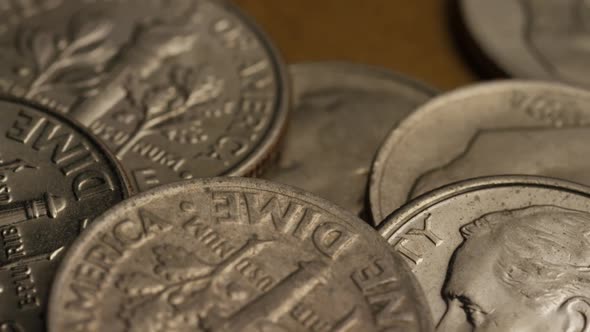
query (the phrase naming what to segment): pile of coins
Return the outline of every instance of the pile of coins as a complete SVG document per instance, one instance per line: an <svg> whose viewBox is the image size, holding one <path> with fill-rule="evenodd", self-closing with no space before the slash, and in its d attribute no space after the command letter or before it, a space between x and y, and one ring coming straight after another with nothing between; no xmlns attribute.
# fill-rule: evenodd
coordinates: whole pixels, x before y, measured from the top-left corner
<svg viewBox="0 0 590 332"><path fill-rule="evenodd" d="M590 329L590 200L586 132L590 119L590 79L585 75L587 48L580 18L590 12L588 0L461 0L458 5L474 59L489 69L522 79L480 83L443 94L413 80L377 68L339 62L294 64L287 67L262 31L227 0L126 0L110 1L48 0L0 1L0 132L0 332L51 331L167 332L210 331L279 332L428 331L585 331Z"/></svg>

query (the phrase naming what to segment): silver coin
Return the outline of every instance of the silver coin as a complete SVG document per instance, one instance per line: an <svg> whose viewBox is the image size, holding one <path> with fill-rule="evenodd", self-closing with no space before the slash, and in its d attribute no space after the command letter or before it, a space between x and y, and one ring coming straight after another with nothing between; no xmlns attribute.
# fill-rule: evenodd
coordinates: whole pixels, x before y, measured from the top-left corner
<svg viewBox="0 0 590 332"><path fill-rule="evenodd" d="M582 331L590 327L587 315L590 310L589 248L590 220L590 188L563 181L536 177L507 176L471 180L439 189L412 202L387 218L380 232L411 266L427 296L438 331Z"/></svg>
<svg viewBox="0 0 590 332"><path fill-rule="evenodd" d="M508 174L541 175L555 177L590 185L590 173L586 172L590 164L590 146L586 143L590 138L590 92L559 84L515 81L505 81L482 84L463 88L434 99L420 108L401 123L390 135L379 151L373 167L370 188L371 211L375 220L381 220L409 199L446 184L475 177Z"/></svg>
<svg viewBox="0 0 590 332"><path fill-rule="evenodd" d="M2 0L0 6L0 49L0 89L48 103L87 126L115 152L138 190L142 191L161 184L197 177L224 175L251 175L269 160L286 121L288 105L288 89L285 74L277 53L260 31L228 1L188 0L56 0L11 1Z"/></svg>
<svg viewBox="0 0 590 332"><path fill-rule="evenodd" d="M65 250L92 219L126 197L128 193L125 179L114 158L87 133L71 122L38 106L14 98L0 97L0 110L2 117L0 124L0 331L43 331L45 327L44 317L51 283L55 272Z"/></svg>
<svg viewBox="0 0 590 332"><path fill-rule="evenodd" d="M537 0L460 0L459 5L464 24L470 36L488 58L505 72L515 77L558 80L586 87L590 86L590 72L587 65L587 60L590 55L590 48L587 43L590 39L590 1L580 0L541 1Z"/></svg>
<svg viewBox="0 0 590 332"><path fill-rule="evenodd" d="M67 254L52 289L49 324L50 331L269 331L428 331L431 325L429 312L407 266L368 225L333 204L292 188L260 180L237 178L217 178L191 181L168 186L138 195L112 209L93 224Z"/></svg>
<svg viewBox="0 0 590 332"><path fill-rule="evenodd" d="M290 120L279 164L263 175L267 179L299 187L328 199L346 208L359 216L364 213L367 180L372 160L379 145L394 126L411 111L434 95L434 90L413 81L383 70L361 65L333 62L296 64L289 67L292 78L294 109L290 116Z"/></svg>

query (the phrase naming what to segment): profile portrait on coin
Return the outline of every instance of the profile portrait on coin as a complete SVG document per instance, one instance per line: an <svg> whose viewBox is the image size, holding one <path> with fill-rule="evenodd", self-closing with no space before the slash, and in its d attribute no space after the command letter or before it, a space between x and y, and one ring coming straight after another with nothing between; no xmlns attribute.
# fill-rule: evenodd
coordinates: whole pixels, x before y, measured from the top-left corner
<svg viewBox="0 0 590 332"><path fill-rule="evenodd" d="M493 212L476 219L460 229L463 240L452 256L442 292L447 308L437 327L437 331L590 331L590 232L590 213L552 206L540 205L521 209Z"/></svg>

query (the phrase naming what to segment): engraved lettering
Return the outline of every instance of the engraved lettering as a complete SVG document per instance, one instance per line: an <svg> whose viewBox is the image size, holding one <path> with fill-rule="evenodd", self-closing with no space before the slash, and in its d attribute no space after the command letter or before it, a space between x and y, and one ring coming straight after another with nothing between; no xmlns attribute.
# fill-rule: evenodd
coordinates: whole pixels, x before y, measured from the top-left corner
<svg viewBox="0 0 590 332"><path fill-rule="evenodd" d="M163 219L144 209L138 209L138 219L124 219L115 224L112 229L112 235L122 246L127 247L135 246L151 238L157 234L168 230L173 226Z"/></svg>
<svg viewBox="0 0 590 332"><path fill-rule="evenodd" d="M26 252L24 246L20 233L17 227L13 226L8 226L0 230L0 237L4 251L5 256L7 261L11 261L25 256Z"/></svg>
<svg viewBox="0 0 590 332"><path fill-rule="evenodd" d="M109 192L115 191L115 187L110 176L103 171L90 170L79 174L74 180L74 192L75 196L78 201L89 199L103 194Z"/></svg>
<svg viewBox="0 0 590 332"><path fill-rule="evenodd" d="M21 143L27 144L40 126L45 122L45 119L32 115L28 114L24 111L19 111L18 117L9 130L6 135L6 137L14 140Z"/></svg>
<svg viewBox="0 0 590 332"><path fill-rule="evenodd" d="M403 238L394 245L394 249L404 257L408 259L409 261L415 265L417 265L421 263L423 259L423 257L419 254L406 247L406 244L411 241L408 239Z"/></svg>
<svg viewBox="0 0 590 332"><path fill-rule="evenodd" d="M207 225L200 222L198 217L193 217L185 222L183 225L184 229L192 234L196 239L204 244L222 259L225 259L231 255L235 251L235 247L228 241L222 238L220 234Z"/></svg>
<svg viewBox="0 0 590 332"><path fill-rule="evenodd" d="M146 190L160 185L160 180L158 179L156 170L152 169L143 169L139 170L134 170L132 173L136 183L137 187L141 190Z"/></svg>
<svg viewBox="0 0 590 332"><path fill-rule="evenodd" d="M286 202L282 206L277 196L271 196L266 199L261 194L247 193L245 195L248 208L248 212L251 224L262 223L272 223L275 229L283 233L294 233L300 225L304 215L305 209L302 205L291 201Z"/></svg>
<svg viewBox="0 0 590 332"><path fill-rule="evenodd" d="M345 249L351 245L356 238L356 236L339 224L332 222L326 222L317 227L314 232L312 238L314 244L319 251L328 257L334 259Z"/></svg>
<svg viewBox="0 0 590 332"><path fill-rule="evenodd" d="M218 223L227 222L240 222L240 216L239 193L231 192L212 192L212 196L213 208L212 215Z"/></svg>
<svg viewBox="0 0 590 332"><path fill-rule="evenodd" d="M37 296L37 292L34 283L30 268L25 265L17 265L9 268L11 279L18 299L18 305L21 310L26 310L35 308L40 306L40 302Z"/></svg>
<svg viewBox="0 0 590 332"><path fill-rule="evenodd" d="M235 267L237 271L249 281L253 283L258 290L262 292L266 292L269 291L275 282L273 278L264 271L261 266L260 266L250 258L244 258L237 263Z"/></svg>
<svg viewBox="0 0 590 332"><path fill-rule="evenodd" d="M430 217L431 219L431 214L427 214L423 222L424 225L422 229L413 228L408 231L403 237L405 238L410 235L419 237L423 237L429 240L434 246L438 246L443 243L443 240L432 231Z"/></svg>
<svg viewBox="0 0 590 332"><path fill-rule="evenodd" d="M351 278L363 293L373 312L377 325L382 328L396 327L405 326L415 321L415 317L407 309L408 307L407 302L409 301L401 290L404 287L397 277L392 265L382 261L382 259L376 259L363 269L352 274Z"/></svg>
<svg viewBox="0 0 590 332"><path fill-rule="evenodd" d="M175 172L180 172L182 167L186 162L184 158L175 155L153 144L144 142L143 141L139 141L133 146L132 151L145 158L155 163L166 167Z"/></svg>

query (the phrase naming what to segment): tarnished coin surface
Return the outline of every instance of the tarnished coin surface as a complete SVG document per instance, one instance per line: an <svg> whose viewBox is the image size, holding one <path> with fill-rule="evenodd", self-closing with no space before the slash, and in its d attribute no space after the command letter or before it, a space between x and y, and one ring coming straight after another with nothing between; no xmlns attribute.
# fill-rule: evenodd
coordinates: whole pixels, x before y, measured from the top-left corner
<svg viewBox="0 0 590 332"><path fill-rule="evenodd" d="M237 178L220 178L189 181L170 185L141 194L115 207L92 224L68 253L57 275L51 297L49 331L269 331L428 331L431 324L429 311L407 265L368 225L333 204L292 188L260 180Z"/></svg>
<svg viewBox="0 0 590 332"><path fill-rule="evenodd" d="M390 135L380 149L372 170L370 189L371 209L375 220L381 220L411 198L446 184L475 177L508 174L541 175L559 178L590 185L590 147L587 143L590 139L590 92L559 84L518 81L502 81L466 87L433 99L408 117Z"/></svg>
<svg viewBox="0 0 590 332"><path fill-rule="evenodd" d="M476 179L448 186L425 195L407 205L387 218L379 231L413 269L427 296L438 331L451 332L464 331L584 331L590 327L585 313L590 311L590 280L589 276L590 256L590 189L584 186L548 178L508 176Z"/></svg>
<svg viewBox="0 0 590 332"><path fill-rule="evenodd" d="M288 90L282 66L276 52L259 30L228 1L190 0L36 0L32 1L4 1L0 6L0 84L0 89L48 103L87 126L114 151L137 189L142 191L160 184L197 177L224 175L248 175L256 172L269 158L284 126L288 107Z"/></svg>
<svg viewBox="0 0 590 332"><path fill-rule="evenodd" d="M587 60L590 56L590 28L590 0L551 0L547 1L533 0L459 0L459 11L468 34L484 55L503 71L514 77L558 80L590 88L590 70L587 65Z"/></svg>
<svg viewBox="0 0 590 332"><path fill-rule="evenodd" d="M45 331L45 314L50 286L59 262L65 250L92 219L123 199L127 196L127 185L115 159L87 133L69 121L40 107L12 98L0 97L0 245L0 331Z"/></svg>
<svg viewBox="0 0 590 332"><path fill-rule="evenodd" d="M386 71L366 66L345 63L328 62L295 64L289 67L292 78L294 109L290 116L290 121L281 155L280 163L263 177L305 189L337 203L356 214L364 217L367 181L371 163L379 146L388 133L404 116L434 95L435 91L418 83Z"/></svg>

